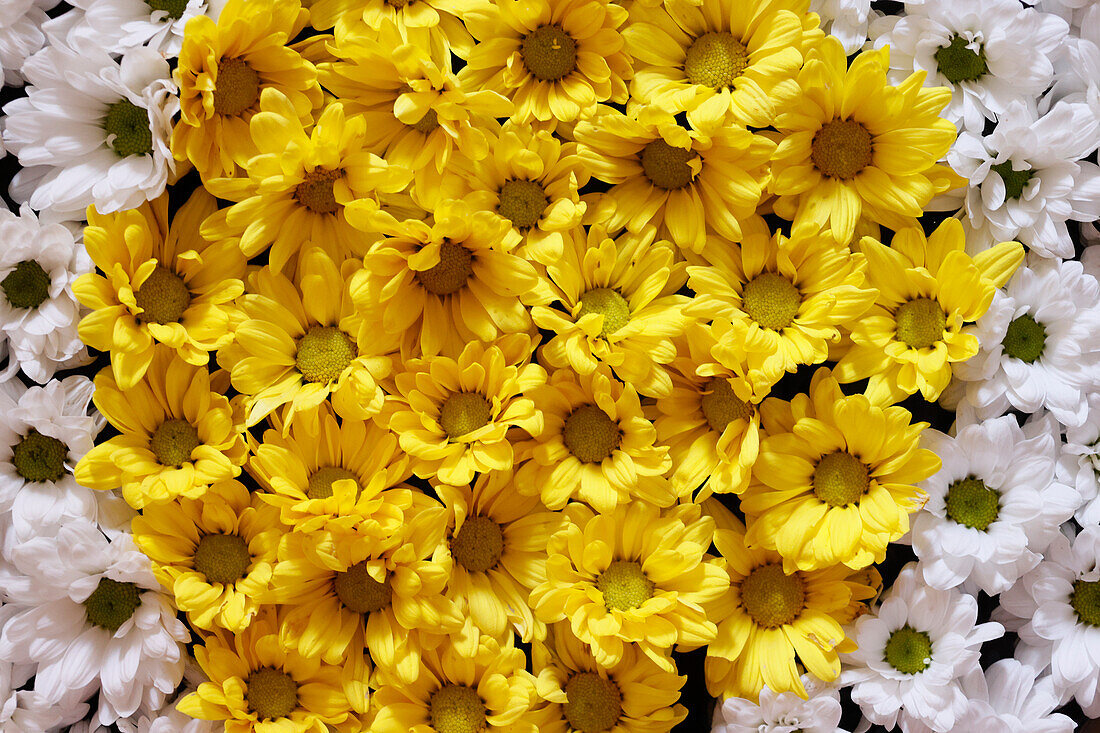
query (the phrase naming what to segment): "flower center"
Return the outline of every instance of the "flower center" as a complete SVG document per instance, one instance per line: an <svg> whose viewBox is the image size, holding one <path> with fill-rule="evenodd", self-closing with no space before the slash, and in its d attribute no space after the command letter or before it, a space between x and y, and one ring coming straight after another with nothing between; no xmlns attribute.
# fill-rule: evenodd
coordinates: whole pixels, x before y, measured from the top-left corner
<svg viewBox="0 0 1100 733"><path fill-rule="evenodd" d="M488 424L491 414L491 405L482 395L476 392L458 392L451 395L445 400L441 408L439 422L444 431L451 440L455 440Z"/></svg>
<svg viewBox="0 0 1100 733"><path fill-rule="evenodd" d="M997 173L1003 180L1006 191L1006 200L1015 200L1020 198L1029 182L1034 175L1033 169L1013 170L1012 161L1005 161L995 165L991 165L991 170Z"/></svg>
<svg viewBox="0 0 1100 733"><path fill-rule="evenodd" d="M306 494L309 499L326 499L333 496L333 483L338 480L347 479L353 480L360 489L357 475L343 467L333 466L325 466L317 469L310 477L307 485Z"/></svg>
<svg viewBox="0 0 1100 733"><path fill-rule="evenodd" d="M107 134L107 143L121 159L133 155L149 155L153 148L151 127L147 110L135 105L127 99L121 99L108 107L104 123L104 128Z"/></svg>
<svg viewBox="0 0 1100 733"><path fill-rule="evenodd" d="M476 733L485 729L487 724L486 710L483 701L475 689L462 685L445 685L430 696L429 709L431 727L438 733Z"/></svg>
<svg viewBox="0 0 1100 733"><path fill-rule="evenodd" d="M182 16L186 8L188 0L145 0L146 4L154 11L164 11L172 20L179 20Z"/></svg>
<svg viewBox="0 0 1100 733"><path fill-rule="evenodd" d="M211 534L200 537L193 559L195 570L204 575L209 583L230 584L244 577L251 562L251 558L245 539L235 534Z"/></svg>
<svg viewBox="0 0 1100 733"><path fill-rule="evenodd" d="M1045 346L1046 332L1043 325L1035 321L1031 315L1025 314L1011 321L1007 329L1002 344L1005 353L1010 357L1018 359L1027 363L1032 363L1041 357Z"/></svg>
<svg viewBox="0 0 1100 733"><path fill-rule="evenodd" d="M999 492L989 488L979 479L971 477L951 483L945 500L947 516L957 523L983 531L998 518L999 510Z"/></svg>
<svg viewBox="0 0 1100 733"><path fill-rule="evenodd" d="M356 345L351 338L337 327L325 326L315 326L299 339L295 365L305 381L315 383L328 383L340 376L357 355Z"/></svg>
<svg viewBox="0 0 1100 733"><path fill-rule="evenodd" d="M13 448L12 462L18 475L28 482L58 481L65 473L64 462L67 456L67 446L61 441L55 438L43 435L32 429Z"/></svg>
<svg viewBox="0 0 1100 733"><path fill-rule="evenodd" d="M703 414L712 430L719 433L723 432L730 423L739 420L748 421L753 414L753 406L741 400L736 396L732 387L727 379L720 377L714 377L706 383L700 402Z"/></svg>
<svg viewBox="0 0 1100 733"><path fill-rule="evenodd" d="M441 243L438 263L427 270L416 271L416 278L425 289L436 295L449 295L463 288L472 274L472 253L461 245L446 239Z"/></svg>
<svg viewBox="0 0 1100 733"><path fill-rule="evenodd" d="M835 451L822 457L815 468L812 478L813 491L819 500L833 507L846 506L857 502L869 487L869 472L867 466L856 457L845 451Z"/></svg>
<svg viewBox="0 0 1100 733"><path fill-rule="evenodd" d="M414 0L385 0L386 4L397 9L401 9L405 7Z"/></svg>
<svg viewBox="0 0 1100 733"><path fill-rule="evenodd" d="M476 516L467 518L460 529L452 538L451 549L454 559L468 571L476 573L484 572L496 566L502 554L504 545L502 531L500 525L488 517Z"/></svg>
<svg viewBox="0 0 1100 733"><path fill-rule="evenodd" d="M50 277L36 260L26 260L18 263L15 267L0 283L6 298L13 308L36 309L49 296Z"/></svg>
<svg viewBox="0 0 1100 733"><path fill-rule="evenodd" d="M87 622L108 631L113 634L132 616L140 602L140 591L134 583L116 581L105 577L100 579L96 588L83 603Z"/></svg>
<svg viewBox="0 0 1100 733"><path fill-rule="evenodd" d="M1092 581L1076 580L1073 584L1073 590L1070 602L1080 621L1091 626L1100 626L1100 581Z"/></svg>
<svg viewBox="0 0 1100 733"><path fill-rule="evenodd" d="M689 162L698 156L694 150L671 146L662 139L656 139L646 145L641 152L641 163L645 174L654 186L667 190L681 189L691 184L694 174Z"/></svg>
<svg viewBox="0 0 1100 733"><path fill-rule="evenodd" d="M542 186L534 181L513 179L505 182L500 190L498 212L501 216L510 220L515 228L526 229L532 227L537 223L548 203L548 199Z"/></svg>
<svg viewBox="0 0 1100 733"><path fill-rule="evenodd" d="M135 317L142 323L166 324L179 322L191 302L191 293L180 276L168 269L158 265L149 276L134 293L136 305L143 310Z"/></svg>
<svg viewBox="0 0 1100 733"><path fill-rule="evenodd" d="M554 25L543 25L524 37L521 47L521 54L524 62L531 74L541 81L556 81L562 79L576 68L576 43L561 27Z"/></svg>
<svg viewBox="0 0 1100 733"><path fill-rule="evenodd" d="M592 672L579 672L571 677L565 685L567 701L563 707L564 715L572 728L581 733L601 733L614 727L622 715L622 696L618 686L612 681Z"/></svg>
<svg viewBox="0 0 1100 733"><path fill-rule="evenodd" d="M813 139L811 155L812 162L823 175L844 180L850 179L871 163L873 149L871 135L863 125L853 120L835 120L822 126Z"/></svg>
<svg viewBox="0 0 1100 733"><path fill-rule="evenodd" d="M223 57L218 61L217 74L213 96L213 106L216 113L228 116L238 116L256 104L260 96L260 79L258 74L244 59L232 57Z"/></svg>
<svg viewBox="0 0 1100 733"><path fill-rule="evenodd" d="M786 277L777 273L765 272L755 277L744 286L742 294L743 309L750 318L763 328L779 330L788 327L796 316L801 303L801 293Z"/></svg>
<svg viewBox="0 0 1100 733"><path fill-rule="evenodd" d="M946 322L946 316L936 300L926 298L917 298L901 305L895 314L897 339L915 349L928 347L942 339Z"/></svg>
<svg viewBox="0 0 1100 733"><path fill-rule="evenodd" d="M333 183L343 175L343 170L335 169L316 168L305 174L305 180L295 188L295 198L303 206L318 214L331 214L342 207L334 198Z"/></svg>
<svg viewBox="0 0 1100 733"><path fill-rule="evenodd" d="M789 575L785 574L780 564L764 564L752 570L741 583L741 603L754 623L765 628L775 628L793 622L800 614L805 606L805 588L800 572Z"/></svg>
<svg viewBox="0 0 1100 733"><path fill-rule="evenodd" d="M150 441L150 448L161 465L180 467L186 461L190 460L192 451L202 443L196 428L186 420L175 418L170 418L161 423L159 427L154 431Z"/></svg>
<svg viewBox="0 0 1100 733"><path fill-rule="evenodd" d="M610 418L605 412L595 405L585 405L576 409L566 418L563 428L563 441L568 450L583 463L598 463L609 457L620 446L621 434L618 423Z"/></svg>
<svg viewBox="0 0 1100 733"><path fill-rule="evenodd" d="M963 81L974 81L989 73L984 49L980 48L978 53L967 47L967 40L955 34L949 45L940 47L934 54L940 73L952 83L957 84Z"/></svg>
<svg viewBox="0 0 1100 733"><path fill-rule="evenodd" d="M618 331L630 320L630 311L628 302L621 294L611 288L596 288L583 293L580 298L580 309L577 320L590 313L597 313L603 316L603 322L600 335L605 337Z"/></svg>
<svg viewBox="0 0 1100 733"><path fill-rule="evenodd" d="M931 662L932 643L928 634L914 629L908 626L904 626L892 633L885 647L884 661L903 674L916 674L921 672L929 666Z"/></svg>
<svg viewBox="0 0 1100 733"><path fill-rule="evenodd" d="M390 605L392 598L392 588L388 574L383 582L376 581L368 572L366 560L352 566L346 571L337 573L334 580L334 591L343 605L353 612L363 614L379 611Z"/></svg>
<svg viewBox="0 0 1100 733"><path fill-rule="evenodd" d="M687 49L684 70L691 83L704 85L716 89L731 87L747 66L749 61L747 48L728 32L709 32L696 39Z"/></svg>
<svg viewBox="0 0 1100 733"><path fill-rule="evenodd" d="M287 673L270 667L264 667L249 675L246 681L246 699L250 709L260 720L286 718L298 705L298 685Z"/></svg>
<svg viewBox="0 0 1100 733"><path fill-rule="evenodd" d="M607 608L625 611L637 608L652 597L655 585L645 575L640 564L632 561L614 561L608 567L596 580L596 586L602 592Z"/></svg>

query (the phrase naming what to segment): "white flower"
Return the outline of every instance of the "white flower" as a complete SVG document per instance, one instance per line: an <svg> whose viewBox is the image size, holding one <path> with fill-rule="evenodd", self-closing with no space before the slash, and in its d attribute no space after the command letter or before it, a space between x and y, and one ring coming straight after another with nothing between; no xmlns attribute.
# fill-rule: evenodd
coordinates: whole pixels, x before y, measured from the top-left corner
<svg viewBox="0 0 1100 733"><path fill-rule="evenodd" d="M963 679L963 688L971 704L964 719L958 726L960 730L1006 733L1071 733L1077 726L1067 715L1052 712L1062 704L1050 675L1037 679L1039 671L1012 658L994 662L983 675L979 670Z"/></svg>
<svg viewBox="0 0 1100 733"><path fill-rule="evenodd" d="M35 668L33 664L14 664L6 660L0 660L0 730L4 733L23 733L27 731L44 731L52 727L78 720L87 714L88 706L81 703L58 705L49 704L31 690L20 690L34 674ZM17 609L9 604L0 608L0 629L4 626Z"/></svg>
<svg viewBox="0 0 1100 733"><path fill-rule="evenodd" d="M168 57L178 56L182 43L185 24L193 17L204 13L206 2L201 0L69 0L70 4L84 10L84 21L74 32L111 52L124 53L135 47L146 46Z"/></svg>
<svg viewBox="0 0 1100 733"><path fill-rule="evenodd" d="M907 733L928 730L943 733L952 731L957 719L966 712L967 703L958 679L978 668L981 643L1003 636L1002 624L992 622L975 625L978 613L976 598L952 590L946 591L927 587L914 562L902 570L876 614L864 615L856 620L848 635L860 647L854 653L841 655L845 667L840 676L841 685L852 685L852 700L860 705L866 720L890 729L899 723Z"/></svg>
<svg viewBox="0 0 1100 733"><path fill-rule="evenodd" d="M46 40L40 27L47 19L46 10L56 5L60 0L3 0L0 4L0 85L20 85L23 80L20 70L27 58L42 48Z"/></svg>
<svg viewBox="0 0 1100 733"><path fill-rule="evenodd" d="M810 10L821 16L821 27L827 32L840 40L846 54L850 55L855 53L867 42L869 21L872 16L871 4L870 0L810 0Z"/></svg>
<svg viewBox="0 0 1100 733"><path fill-rule="evenodd" d="M11 196L37 210L51 209L55 215L81 221L90 203L103 213L138 207L144 200L154 198L164 190L169 171L175 167L168 147L173 115L180 109L167 62L150 48L131 49L118 63L102 50L87 44L76 50L58 45L45 48L27 61L24 70L31 85L27 97L7 103L4 142L24 167L13 179Z"/></svg>
<svg viewBox="0 0 1100 733"><path fill-rule="evenodd" d="M760 692L758 704L742 698L733 697L725 699L715 708L712 733L844 733L838 726L842 716L842 710L838 691L835 687L824 683L809 675L803 675L801 679L808 693L808 699L804 699L791 692L776 694L766 686Z"/></svg>
<svg viewBox="0 0 1100 733"><path fill-rule="evenodd" d="M1077 521L1083 526L1100 524L1100 393L1092 392L1087 397L1088 410L1086 419L1081 425L1065 428L1066 443L1061 444L1057 472L1059 480L1075 488L1082 500L1075 514Z"/></svg>
<svg viewBox="0 0 1100 733"><path fill-rule="evenodd" d="M1055 102L1062 101L1088 104L1094 111L1094 115L1100 115L1100 45L1090 40L1070 36L1066 41L1055 63L1056 74L1054 84L1041 101L1038 109L1040 113L1046 113ZM1096 22L1100 25L1100 13L1096 14Z"/></svg>

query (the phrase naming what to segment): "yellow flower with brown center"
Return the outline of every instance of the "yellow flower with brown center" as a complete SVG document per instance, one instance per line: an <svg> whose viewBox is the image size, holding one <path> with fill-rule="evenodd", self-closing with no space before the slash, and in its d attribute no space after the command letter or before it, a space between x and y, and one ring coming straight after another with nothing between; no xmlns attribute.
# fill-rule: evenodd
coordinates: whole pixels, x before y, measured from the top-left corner
<svg viewBox="0 0 1100 733"><path fill-rule="evenodd" d="M453 52L460 58L465 59L475 42L461 19L469 4L466 0L357 0L353 3L346 0L311 0L310 5L310 24L317 30L328 30L336 27L336 33L349 29L361 36L366 36L388 25L393 25L404 35L427 31L431 44Z"/></svg>

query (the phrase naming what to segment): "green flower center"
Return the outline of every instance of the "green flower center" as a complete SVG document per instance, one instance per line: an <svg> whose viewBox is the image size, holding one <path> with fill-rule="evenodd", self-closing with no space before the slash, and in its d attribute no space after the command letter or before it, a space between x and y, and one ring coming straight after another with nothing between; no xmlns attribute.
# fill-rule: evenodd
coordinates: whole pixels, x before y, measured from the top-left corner
<svg viewBox="0 0 1100 733"><path fill-rule="evenodd" d="M592 672L578 672L569 679L565 686L567 702L562 706L565 717L573 729L582 733L600 733L612 729L622 716L622 696L618 686L612 681Z"/></svg>
<svg viewBox="0 0 1100 733"><path fill-rule="evenodd" d="M617 422L609 417L605 412L595 405L585 405L576 409L566 418L563 428L563 441L568 450L581 461L587 463L598 463L609 457L619 447L622 434Z"/></svg>
<svg viewBox="0 0 1100 733"><path fill-rule="evenodd" d="M1002 343L1004 353L1010 357L1018 359L1027 363L1032 363L1041 357L1045 346L1046 332L1043 325L1035 321L1031 315L1024 314L1012 321L1009 325Z"/></svg>
<svg viewBox="0 0 1100 733"><path fill-rule="evenodd" d="M956 481L950 485L945 499L947 516L956 523L983 531L998 518L999 510L999 492L989 488L979 479L971 477Z"/></svg>
<svg viewBox="0 0 1100 733"><path fill-rule="evenodd" d="M1100 581L1092 581L1076 580L1073 584L1073 590L1070 602L1080 621L1091 626L1100 626Z"/></svg>
<svg viewBox="0 0 1100 733"><path fill-rule="evenodd" d="M338 378L356 357L358 352L355 342L346 334L337 327L325 326L315 326L299 339L296 360L296 366L305 381L313 383L328 383Z"/></svg>
<svg viewBox="0 0 1100 733"><path fill-rule="evenodd" d="M476 516L466 518L461 527L451 540L451 549L454 559L469 572L478 573L484 572L496 566L502 554L504 546L503 535L500 525L488 517Z"/></svg>
<svg viewBox="0 0 1100 733"><path fill-rule="evenodd" d="M238 116L256 104L260 96L260 79L258 74L245 59L231 57L223 57L218 62L213 101L214 111L218 114L228 116Z"/></svg>
<svg viewBox="0 0 1100 733"><path fill-rule="evenodd" d="M67 457L67 447L61 440L41 434L32 429L13 448L13 464L18 475L29 482L59 481L66 473L64 462Z"/></svg>
<svg viewBox="0 0 1100 733"><path fill-rule="evenodd" d="M186 8L188 0L145 0L146 4L154 11L165 11L172 20L179 20L182 16Z"/></svg>
<svg viewBox="0 0 1100 733"><path fill-rule="evenodd" d="M412 125L415 130L425 135L427 135L439 128L438 115L436 110L430 108L417 122Z"/></svg>
<svg viewBox="0 0 1100 733"><path fill-rule="evenodd" d="M505 182L500 190L498 212L501 216L510 220L514 226L520 229L528 229L535 226L546 207L549 200L543 187L536 181L512 179Z"/></svg>
<svg viewBox="0 0 1100 733"><path fill-rule="evenodd" d="M170 270L158 265L134 293L136 305L143 310L135 317L142 323L166 324L179 322L191 302L191 293L181 277Z"/></svg>
<svg viewBox="0 0 1100 733"><path fill-rule="evenodd" d="M695 39L687 49L684 70L691 83L703 85L716 89L731 87L748 65L749 59L747 48L728 32L709 32Z"/></svg>
<svg viewBox="0 0 1100 733"><path fill-rule="evenodd" d="M36 260L26 260L18 263L15 267L0 283L6 298L12 307L32 309L36 308L47 299L49 293L50 277Z"/></svg>
<svg viewBox="0 0 1100 733"><path fill-rule="evenodd" d="M358 477L351 471L339 466L325 466L317 469L310 477L307 485L306 494L309 499L326 499L333 496L333 483L338 480L349 479L356 482L357 487L361 490L358 483Z"/></svg>
<svg viewBox="0 0 1100 733"><path fill-rule="evenodd" d="M997 173L1003 180L1006 191L1006 200L1015 200L1020 198L1025 188L1034 175L1034 169L1014 170L1012 166L1012 161L1008 160L991 166L991 170Z"/></svg>
<svg viewBox="0 0 1100 733"><path fill-rule="evenodd" d="M630 321L630 309L627 300L618 292L609 288L596 288L586 292L580 296L580 309L577 320L591 313L597 313L603 316L603 320L600 335L605 337L618 331Z"/></svg>
<svg viewBox="0 0 1100 733"><path fill-rule="evenodd" d="M270 667L264 667L250 674L246 682L246 700L250 709L260 720L285 718L298 706L298 685L287 673Z"/></svg>
<svg viewBox="0 0 1100 733"><path fill-rule="evenodd" d="M867 466L856 457L845 451L835 451L822 457L815 469L812 478L813 491L819 500L833 507L846 506L857 502L868 489L870 480Z"/></svg>
<svg viewBox="0 0 1100 733"><path fill-rule="evenodd" d="M83 603L87 622L113 634L130 618L140 603L140 591L134 583L117 581L107 578L101 578L95 590Z"/></svg>
<svg viewBox="0 0 1100 733"><path fill-rule="evenodd" d="M185 420L176 418L171 418L164 421L154 432L150 441L150 448L161 465L168 466L181 467L184 462L189 461L193 450L199 446L202 442L195 427Z"/></svg>
<svg viewBox="0 0 1100 733"><path fill-rule="evenodd" d="M837 120L824 124L812 139L811 160L823 176L844 180L851 179L872 162L873 152L872 138L868 130L861 124L853 120Z"/></svg>
<svg viewBox="0 0 1100 733"><path fill-rule="evenodd" d="M641 152L641 163L645 174L654 186L667 190L677 190L692 184L694 174L689 162L699 156L694 150L671 146L662 139L656 139L646 145Z"/></svg>
<svg viewBox="0 0 1100 733"><path fill-rule="evenodd" d="M653 596L655 585L645 575L640 564L632 561L614 561L608 567L596 580L596 585L603 595L607 608L625 611L637 608Z"/></svg>
<svg viewBox="0 0 1100 733"><path fill-rule="evenodd" d="M352 566L346 571L337 573L334 580L334 590L341 603L354 613L365 614L381 610L390 605L392 598L392 588L388 575L383 582L377 581L368 573L366 560Z"/></svg>
<svg viewBox="0 0 1100 733"><path fill-rule="evenodd" d="M244 577L251 562L251 557L245 539L235 534L211 534L200 537L193 559L195 570L204 575L209 583L230 584Z"/></svg>
<svg viewBox="0 0 1100 733"><path fill-rule="evenodd" d="M895 314L897 339L917 350L930 346L942 339L946 323L946 315L936 300L925 298L917 298L901 305Z"/></svg>
<svg viewBox="0 0 1100 733"><path fill-rule="evenodd" d="M576 69L576 43L561 27L554 25L543 25L524 37L521 46L522 59L532 75L542 81L558 81Z"/></svg>
<svg viewBox="0 0 1100 733"><path fill-rule="evenodd" d="M475 689L462 685L446 685L430 695L429 712L432 728L438 733L478 733L487 727L487 717L484 703Z"/></svg>
<svg viewBox="0 0 1100 733"><path fill-rule="evenodd" d="M330 214L341 208L334 195L333 184L343 175L343 171L339 169L316 168L306 173L303 182L298 185L295 190L295 198L301 205L318 214Z"/></svg>
<svg viewBox="0 0 1100 733"><path fill-rule="evenodd" d="M464 287L472 274L472 264L473 256L470 251L461 245L446 239L440 245L439 262L427 270L416 272L416 278L425 289L436 295L448 295L456 292Z"/></svg>
<svg viewBox="0 0 1100 733"><path fill-rule="evenodd" d="M491 416L491 405L482 395L476 392L458 392L450 395L443 403L440 412L439 423L450 440L454 440L466 435L488 424Z"/></svg>
<svg viewBox="0 0 1100 733"><path fill-rule="evenodd" d="M702 412L712 430L719 433L723 432L730 423L739 420L748 421L753 416L754 407L738 398L728 380L721 377L714 377L706 383L700 402Z"/></svg>
<svg viewBox="0 0 1100 733"><path fill-rule="evenodd" d="M802 300L799 290L784 276L778 273L764 272L745 284L742 294L742 303L745 313L762 328L778 330L788 327L797 315Z"/></svg>
<svg viewBox="0 0 1100 733"><path fill-rule="evenodd" d="M956 35L952 39L949 45L940 47L934 54L940 73L952 83L957 84L963 81L974 81L989 73L984 48L976 52L967 47L967 41L960 36Z"/></svg>
<svg viewBox="0 0 1100 733"><path fill-rule="evenodd" d="M885 647L884 661L903 674L918 674L927 668L931 662L932 643L928 634L914 629L908 626L904 626L892 633Z"/></svg>
<svg viewBox="0 0 1100 733"><path fill-rule="evenodd" d="M152 152L153 143L148 111L135 105L126 98L109 105L104 122L104 128L108 136L108 143L120 158L136 155L147 155Z"/></svg>
<svg viewBox="0 0 1100 733"><path fill-rule="evenodd" d="M793 622L801 613L805 606L805 592L804 583L799 572L789 575L785 574L780 564L766 564L753 569L742 582L740 591L741 602L746 612L756 625L766 628L776 628Z"/></svg>

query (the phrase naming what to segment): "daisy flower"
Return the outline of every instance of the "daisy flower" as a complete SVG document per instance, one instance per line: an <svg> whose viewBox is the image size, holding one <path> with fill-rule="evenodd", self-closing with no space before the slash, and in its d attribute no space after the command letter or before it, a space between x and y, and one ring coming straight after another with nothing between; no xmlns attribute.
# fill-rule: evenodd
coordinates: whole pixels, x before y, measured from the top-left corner
<svg viewBox="0 0 1100 733"><path fill-rule="evenodd" d="M17 732L37 730L47 730L82 719L88 714L88 705L81 701L76 701L62 705L52 704L26 687L35 670L35 663L16 665L4 660L0 665L0 729L6 728ZM18 607L12 604L8 604L0 613L0 624L5 624Z"/></svg>
<svg viewBox="0 0 1100 733"><path fill-rule="evenodd" d="M69 4L83 11L82 23L74 30L76 35L112 53L125 54L137 47L146 46L166 57L175 57L179 55L184 36L184 27L193 18L207 12L207 0L96 0L74 0Z"/></svg>
<svg viewBox="0 0 1100 733"><path fill-rule="evenodd" d="M792 692L776 693L766 686L760 691L758 704L737 696L723 699L715 709L711 733L780 733L789 728L806 733L842 733L838 727L842 716L842 709L839 694L835 687L822 683L811 675L803 675L800 680L808 695L805 700Z"/></svg>
<svg viewBox="0 0 1100 733"><path fill-rule="evenodd" d="M415 34L427 29L432 45L440 45L462 59L466 58L475 42L462 19L472 3L467 0L379 0L360 0L350 4L345 0L313 0L309 5L309 22L314 29L322 31L338 26L336 32L351 28L362 34L364 30L371 31L393 24L402 34Z"/></svg>
<svg viewBox="0 0 1100 733"><path fill-rule="evenodd" d="M23 83L22 67L27 58L42 48L46 39L40 28L48 19L45 11L57 5L60 0L11 0L0 7L0 88L5 83L16 87Z"/></svg>
<svg viewBox="0 0 1100 733"><path fill-rule="evenodd" d="M1056 471L1058 480L1076 489L1082 502L1074 514L1079 525L1086 526L1100 524L1100 468L1100 393L1090 392L1085 397L1088 407L1086 419L1081 425L1065 427L1065 442L1055 440L1060 452Z"/></svg>
<svg viewBox="0 0 1100 733"><path fill-rule="evenodd" d="M962 685L970 706L966 716L959 724L969 730L1041 731L1045 733L1071 733L1077 729L1075 722L1068 716L1054 711L1062 705L1061 697L1051 675L1040 676L1041 671L1012 658L996 660L984 673L976 672L963 678Z"/></svg>
<svg viewBox="0 0 1100 733"><path fill-rule="evenodd" d="M949 733L966 711L967 701L958 679L981 669L978 665L981 644L1004 635L1004 626L995 622L976 624L978 609L975 597L950 590L938 590L926 586L920 578L915 563L910 563L900 573L886 598L876 612L857 619L850 633L859 650L844 655L845 669L840 678L841 685L852 685L852 699L861 707L866 720L889 729L900 723L902 730L927 728L938 733Z"/></svg>
<svg viewBox="0 0 1100 733"><path fill-rule="evenodd" d="M856 54L867 41L869 22L878 16L872 12L871 0L810 0L809 10L819 16L822 30L840 41L846 55Z"/></svg>

